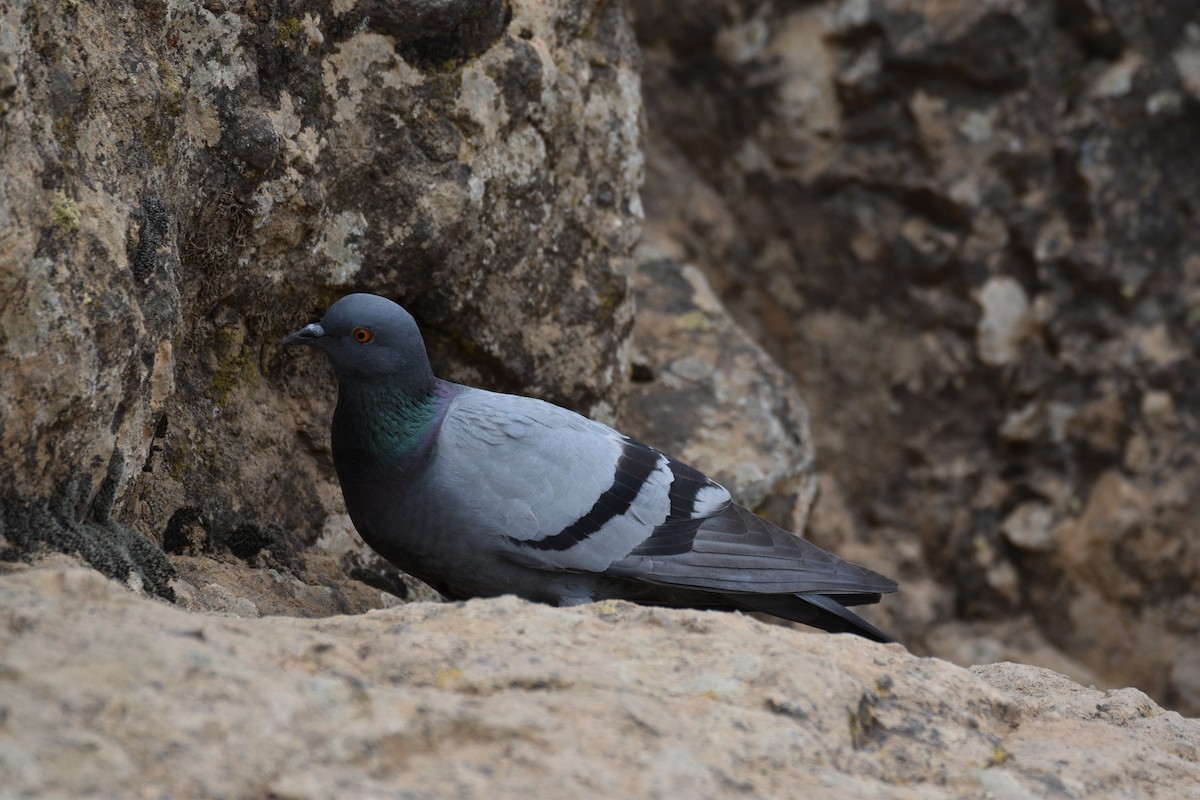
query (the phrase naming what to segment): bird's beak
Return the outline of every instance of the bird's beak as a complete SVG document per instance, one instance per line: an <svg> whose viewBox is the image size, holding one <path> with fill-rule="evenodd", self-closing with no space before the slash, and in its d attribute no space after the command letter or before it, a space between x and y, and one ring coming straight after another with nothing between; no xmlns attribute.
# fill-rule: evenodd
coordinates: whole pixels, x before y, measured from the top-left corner
<svg viewBox="0 0 1200 800"><path fill-rule="evenodd" d="M289 335L283 338L280 343L282 345L314 345L327 334L319 323L312 323Z"/></svg>

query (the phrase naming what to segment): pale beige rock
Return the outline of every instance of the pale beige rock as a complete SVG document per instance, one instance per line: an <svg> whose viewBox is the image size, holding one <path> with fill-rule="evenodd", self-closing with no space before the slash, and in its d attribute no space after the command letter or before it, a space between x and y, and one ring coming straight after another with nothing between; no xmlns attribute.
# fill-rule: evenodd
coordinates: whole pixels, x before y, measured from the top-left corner
<svg viewBox="0 0 1200 800"><path fill-rule="evenodd" d="M1019 357L1022 342L1030 335L1032 328L1032 318L1028 296L1018 282L1006 276L996 276L989 279L978 292L977 299L983 312L976 330L976 342L979 358L991 366L1000 366L1016 361Z"/></svg>
<svg viewBox="0 0 1200 800"><path fill-rule="evenodd" d="M1172 60L1179 75L1180 81L1184 89L1193 96L1200 96L1200 46L1194 42L1190 44L1180 48L1172 54ZM1192 39L1200 39L1200 35L1194 35Z"/></svg>
<svg viewBox="0 0 1200 800"><path fill-rule="evenodd" d="M1054 548L1053 529L1055 521L1053 509L1044 503L1032 501L1019 505L1003 522L1001 528L1006 538L1016 546L1023 549L1036 552L1048 552Z"/></svg>
<svg viewBox="0 0 1200 800"><path fill-rule="evenodd" d="M632 797L965 797L1001 789L1030 796L1199 796L1200 723L1160 709L1138 690L1091 691L1047 670L1010 664L966 669L848 636L806 634L731 614L642 608L618 602L558 610L507 598L458 604L416 604L352 617L243 619L192 613L138 597L88 569L28 569L0 577L0 771L11 796L510 797L553 796Z"/></svg>

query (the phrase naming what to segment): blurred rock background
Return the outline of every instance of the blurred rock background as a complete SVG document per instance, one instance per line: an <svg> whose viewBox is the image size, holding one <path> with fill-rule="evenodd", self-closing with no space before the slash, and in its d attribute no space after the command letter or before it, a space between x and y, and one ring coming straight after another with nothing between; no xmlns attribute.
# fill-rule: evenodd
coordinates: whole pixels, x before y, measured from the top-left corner
<svg viewBox="0 0 1200 800"><path fill-rule="evenodd" d="M967 663L1004 659L1034 661L1104 685L1136 684L1171 706L1200 714L1200 385L1200 8L1193 3L851 0L821 3L641 2L631 3L642 54L647 125L644 245L702 269L733 317L794 377L811 413L821 490L807 533L816 540L900 577L904 593L881 609L909 647Z"/></svg>
<svg viewBox="0 0 1200 800"><path fill-rule="evenodd" d="M362 550L342 509L326 440L335 387L321 360L278 351L277 340L349 290L381 291L404 302L418 318L443 376L556 401L607 420L710 471L763 513L902 581L902 592L869 612L914 651L972 664L1009 658L1051 667L1103 688L1134 684L1171 709L1200 714L1200 395L1200 12L1191 0L724 2L383 2L379 0L90 3L0 2L0 556L10 561L69 551L112 576L191 609L310 616L361 611L429 594Z"/></svg>

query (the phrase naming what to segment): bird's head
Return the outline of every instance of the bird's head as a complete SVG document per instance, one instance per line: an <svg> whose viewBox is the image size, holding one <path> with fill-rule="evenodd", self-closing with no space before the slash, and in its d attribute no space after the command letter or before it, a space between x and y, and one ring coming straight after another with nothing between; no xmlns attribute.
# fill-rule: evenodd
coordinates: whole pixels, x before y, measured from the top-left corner
<svg viewBox="0 0 1200 800"><path fill-rule="evenodd" d="M395 377L408 383L421 383L433 380L424 343L414 318L401 306L381 296L360 293L345 296L332 305L318 323L309 324L284 338L281 344L314 346L325 352L340 380L359 378Z"/></svg>

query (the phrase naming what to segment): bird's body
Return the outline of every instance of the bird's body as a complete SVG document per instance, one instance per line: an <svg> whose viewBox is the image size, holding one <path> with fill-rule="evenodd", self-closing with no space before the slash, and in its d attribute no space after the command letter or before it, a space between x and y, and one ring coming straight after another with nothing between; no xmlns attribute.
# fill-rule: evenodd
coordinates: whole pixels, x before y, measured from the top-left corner
<svg viewBox="0 0 1200 800"><path fill-rule="evenodd" d="M452 598L513 594L559 606L615 598L658 604L757 610L835 631L849 631L884 642L887 636L845 609L845 605L874 602L897 586L889 579L832 555L733 504L728 491L691 467L571 411L531 398L488 392L434 378L416 324L402 307L374 295L350 295L331 307L323 320L292 335L287 341L318 345L328 353L338 375L339 397L332 430L334 460L350 517L366 542L389 561Z"/></svg>

